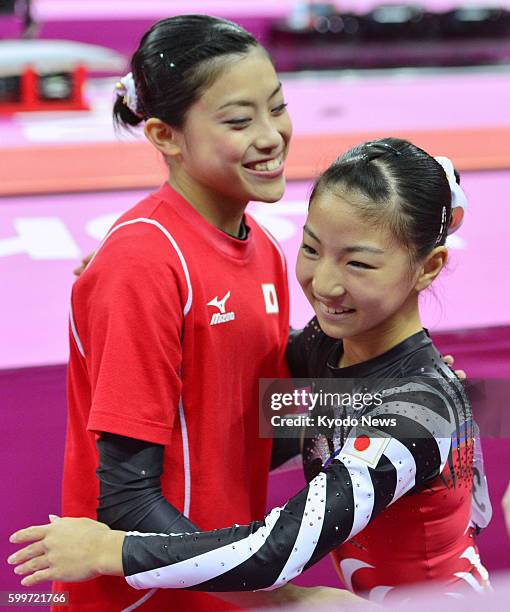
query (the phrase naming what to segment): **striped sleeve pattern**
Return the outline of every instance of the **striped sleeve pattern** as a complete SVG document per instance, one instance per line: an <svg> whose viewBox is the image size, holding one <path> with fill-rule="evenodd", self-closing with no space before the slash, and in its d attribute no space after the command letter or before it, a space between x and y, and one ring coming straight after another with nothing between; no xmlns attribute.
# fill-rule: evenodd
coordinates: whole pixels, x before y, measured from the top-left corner
<svg viewBox="0 0 510 612"><path fill-rule="evenodd" d="M129 533L125 539L123 557L126 580L133 588L182 588L207 591L269 590L283 586L340 544L359 532L384 509L417 485L421 485L439 475L448 460L455 423L447 399L435 390L424 385L402 387L385 391L383 404L372 411L371 415L395 419L395 425L370 430L370 452L358 444L359 431L353 430L333 461L283 507L273 509L264 520L245 525L199 533L165 535Z"/></svg>

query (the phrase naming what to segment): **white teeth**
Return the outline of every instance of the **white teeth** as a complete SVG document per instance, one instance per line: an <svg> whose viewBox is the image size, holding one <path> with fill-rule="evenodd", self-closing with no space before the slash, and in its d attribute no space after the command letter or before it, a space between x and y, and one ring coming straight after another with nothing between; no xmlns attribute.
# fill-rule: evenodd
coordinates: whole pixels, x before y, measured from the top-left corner
<svg viewBox="0 0 510 612"><path fill-rule="evenodd" d="M330 314L339 314L345 311L341 310L338 310L327 307L326 308L327 312Z"/></svg>
<svg viewBox="0 0 510 612"><path fill-rule="evenodd" d="M253 166L255 171L272 171L277 169L281 164L283 160L283 156L281 155L274 159L267 162L259 163Z"/></svg>
<svg viewBox="0 0 510 612"><path fill-rule="evenodd" d="M330 307L324 304L321 304L324 310L327 314L341 314L352 311L352 309L345 308L339 309L338 310Z"/></svg>

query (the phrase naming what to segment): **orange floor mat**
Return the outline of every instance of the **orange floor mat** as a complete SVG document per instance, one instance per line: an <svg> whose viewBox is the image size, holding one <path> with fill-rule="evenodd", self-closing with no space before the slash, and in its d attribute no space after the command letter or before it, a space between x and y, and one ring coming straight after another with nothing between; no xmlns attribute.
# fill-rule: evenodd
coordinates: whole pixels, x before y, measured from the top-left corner
<svg viewBox="0 0 510 612"><path fill-rule="evenodd" d="M90 143L56 146L34 146L15 148L0 148L0 195L23 195L41 193L51 193L148 188L156 187L164 180L166 172L165 165L159 154L147 143ZM408 139L433 154L451 157L458 170L510 169L510 127L494 128L448 130L402 131L395 135ZM369 139L389 135L381 132L354 132L345 134L309 135L295 135L288 160L286 173L288 180L306 180L314 177L339 154L351 146Z"/></svg>

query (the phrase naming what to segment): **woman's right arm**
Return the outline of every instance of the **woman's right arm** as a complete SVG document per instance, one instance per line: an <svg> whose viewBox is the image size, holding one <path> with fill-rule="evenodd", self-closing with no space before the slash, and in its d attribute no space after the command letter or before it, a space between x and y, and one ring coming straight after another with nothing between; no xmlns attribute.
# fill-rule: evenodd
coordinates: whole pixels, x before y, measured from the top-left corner
<svg viewBox="0 0 510 612"><path fill-rule="evenodd" d="M83 275L78 279L73 288L74 339L81 339L81 350L76 355L70 383L85 370L90 390L90 411L84 415L84 427L100 435L96 442L99 460L96 472L99 482L99 501L98 508L75 506L73 514L97 512L98 519L114 529L134 530L164 533L197 531L196 527L163 497L161 483L165 447L172 439L172 430L177 419L182 388L180 373L182 362L182 337L184 326L184 308L189 292L180 260L162 233L150 224L134 223L115 231L101 247Z"/></svg>

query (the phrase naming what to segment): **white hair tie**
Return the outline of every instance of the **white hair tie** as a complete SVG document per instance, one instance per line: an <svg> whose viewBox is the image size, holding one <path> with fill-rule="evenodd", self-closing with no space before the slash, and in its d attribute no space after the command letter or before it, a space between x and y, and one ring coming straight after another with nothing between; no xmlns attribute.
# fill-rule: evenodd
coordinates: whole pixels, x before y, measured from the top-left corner
<svg viewBox="0 0 510 612"><path fill-rule="evenodd" d="M451 191L451 206L452 210L456 208L462 208L464 214L463 215L459 223L453 227L449 228L447 233L450 234L458 230L462 224L467 208L468 203L465 193L459 184L457 183L453 164L449 158L442 156L434 158L442 167L445 172ZM444 229L443 225L444 221L442 219L440 238Z"/></svg>
<svg viewBox="0 0 510 612"><path fill-rule="evenodd" d="M134 79L131 71L123 77L116 83L115 88L117 94L123 96L123 102L131 111L135 115L140 118L144 118L142 114L138 112L138 99Z"/></svg>

